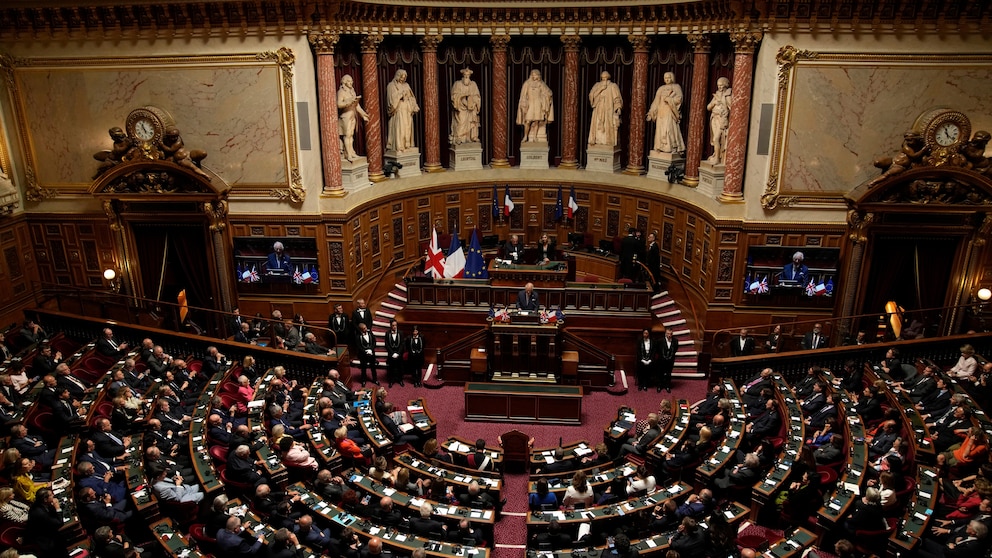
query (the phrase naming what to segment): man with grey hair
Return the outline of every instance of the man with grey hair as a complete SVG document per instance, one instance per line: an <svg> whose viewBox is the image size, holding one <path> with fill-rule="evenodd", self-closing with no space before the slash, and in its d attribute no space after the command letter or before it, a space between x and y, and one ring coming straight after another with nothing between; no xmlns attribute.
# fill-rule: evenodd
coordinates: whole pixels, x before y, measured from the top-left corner
<svg viewBox="0 0 992 558"><path fill-rule="evenodd" d="M433 507L430 503L424 502L419 508L420 517L410 519L410 526L411 532L415 535L427 538L436 537L442 537L447 527L439 521L432 519Z"/></svg>
<svg viewBox="0 0 992 558"><path fill-rule="evenodd" d="M267 262L267 271L270 273L274 272L279 273L292 273L291 258L285 253L285 249L283 243L277 241L273 245L273 251L268 255Z"/></svg>
<svg viewBox="0 0 992 558"><path fill-rule="evenodd" d="M804 254L800 251L796 251L792 257L792 262L785 265L781 276L781 280L803 283L808 279L808 268L804 263Z"/></svg>

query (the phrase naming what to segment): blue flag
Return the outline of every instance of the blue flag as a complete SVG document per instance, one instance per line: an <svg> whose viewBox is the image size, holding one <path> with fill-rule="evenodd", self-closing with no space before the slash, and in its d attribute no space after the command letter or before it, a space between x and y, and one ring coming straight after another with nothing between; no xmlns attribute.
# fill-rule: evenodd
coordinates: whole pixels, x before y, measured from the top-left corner
<svg viewBox="0 0 992 558"><path fill-rule="evenodd" d="M485 267L485 259L483 257L477 229L473 229L470 242L468 253L466 260L464 277L469 278L484 279L488 278L488 273Z"/></svg>
<svg viewBox="0 0 992 558"><path fill-rule="evenodd" d="M558 221L562 219L564 215L564 208L562 194L562 188L563 187L559 186L557 200L555 208L555 220Z"/></svg>
<svg viewBox="0 0 992 558"><path fill-rule="evenodd" d="M318 273L317 271L317 267L313 265L310 266L310 271L312 283L317 284L319 283Z"/></svg>
<svg viewBox="0 0 992 558"><path fill-rule="evenodd" d="M240 282L241 281L243 280L242 276L243 272L242 267L240 262L236 262L236 281Z"/></svg>
<svg viewBox="0 0 992 558"><path fill-rule="evenodd" d="M497 192L497 188L494 184L493 190L492 207L492 213L493 217L498 217L501 212L500 206L498 202Z"/></svg>

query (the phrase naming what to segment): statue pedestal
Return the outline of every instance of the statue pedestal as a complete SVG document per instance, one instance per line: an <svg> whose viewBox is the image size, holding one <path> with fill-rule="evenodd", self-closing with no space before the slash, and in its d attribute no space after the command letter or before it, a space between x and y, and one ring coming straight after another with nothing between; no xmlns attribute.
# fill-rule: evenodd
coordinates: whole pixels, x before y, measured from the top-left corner
<svg viewBox="0 0 992 558"><path fill-rule="evenodd" d="M449 165L453 171L461 171L482 170L482 145L478 142L467 143L452 145L450 149Z"/></svg>
<svg viewBox="0 0 992 558"><path fill-rule="evenodd" d="M420 166L420 152L418 148L400 153L393 150L386 150L384 156L385 163L399 163L403 167L395 171L396 178L406 178L416 176L420 176L422 173Z"/></svg>
<svg viewBox="0 0 992 558"><path fill-rule="evenodd" d="M341 159L342 175L342 183L344 190L351 191L370 186L370 181L368 171L367 157L357 157L355 160L350 162L343 158Z"/></svg>
<svg viewBox="0 0 992 558"><path fill-rule="evenodd" d="M648 162L647 177L661 180L668 181L667 171L673 164L684 163L685 158L678 154L661 152L654 150L650 150L648 158Z"/></svg>
<svg viewBox="0 0 992 558"><path fill-rule="evenodd" d="M712 198L717 198L722 194L724 186L725 176L725 167L723 163L715 164L705 161L701 161L699 168L699 184L697 189L706 196Z"/></svg>
<svg viewBox="0 0 992 558"><path fill-rule="evenodd" d="M520 169L535 169L544 170L550 168L548 160L549 146L547 142L522 142L520 148Z"/></svg>
<svg viewBox="0 0 992 558"><path fill-rule="evenodd" d="M621 171L620 154L620 150L618 146L596 145L587 145L587 161L585 171L598 172L615 173Z"/></svg>

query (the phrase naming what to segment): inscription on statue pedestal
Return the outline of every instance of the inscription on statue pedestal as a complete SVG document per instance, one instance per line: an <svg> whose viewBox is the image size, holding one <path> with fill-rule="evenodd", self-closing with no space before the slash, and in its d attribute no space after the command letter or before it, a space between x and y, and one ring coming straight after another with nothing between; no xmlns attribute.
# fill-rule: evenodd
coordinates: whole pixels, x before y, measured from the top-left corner
<svg viewBox="0 0 992 558"><path fill-rule="evenodd" d="M549 146L547 142L525 142L521 144L520 169L549 169L548 156L549 150Z"/></svg>
<svg viewBox="0 0 992 558"><path fill-rule="evenodd" d="M422 174L420 166L420 154L419 149L416 149L399 153L392 150L386 150L384 156L385 163L399 163L403 167L395 170L395 176L398 178L405 178L419 176ZM384 172L386 169L384 164L384 166Z"/></svg>
<svg viewBox="0 0 992 558"><path fill-rule="evenodd" d="M367 157L358 157L350 162L342 158L341 164L342 166L342 183L343 187L346 191L350 191L369 186L370 182L368 172Z"/></svg>
<svg viewBox="0 0 992 558"><path fill-rule="evenodd" d="M457 144L450 147L450 151L449 163L452 171L463 171L480 170L483 168L482 163L482 146L480 142Z"/></svg>
<svg viewBox="0 0 992 558"><path fill-rule="evenodd" d="M717 198L722 194L725 180L725 168L724 164L713 164L702 160L699 167L699 184L697 188L700 192L711 198Z"/></svg>
<svg viewBox="0 0 992 558"><path fill-rule="evenodd" d="M621 171L620 152L619 147L598 145L593 146L587 146L587 161L585 170L595 172L615 173Z"/></svg>
<svg viewBox="0 0 992 558"><path fill-rule="evenodd" d="M661 180L668 181L667 171L672 165L684 163L685 158L678 154L672 153L668 153L651 150L648 157L648 162L647 177Z"/></svg>

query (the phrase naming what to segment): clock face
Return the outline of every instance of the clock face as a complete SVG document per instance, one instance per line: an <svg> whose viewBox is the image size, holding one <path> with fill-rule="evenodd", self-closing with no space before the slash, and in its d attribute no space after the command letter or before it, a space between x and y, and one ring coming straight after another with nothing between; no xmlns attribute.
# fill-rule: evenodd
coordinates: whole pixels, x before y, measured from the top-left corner
<svg viewBox="0 0 992 558"><path fill-rule="evenodd" d="M937 145L944 147L952 145L959 142L960 136L960 127L955 122L946 122L941 124L936 128L934 138Z"/></svg>
<svg viewBox="0 0 992 558"><path fill-rule="evenodd" d="M144 141L150 141L155 135L155 127L151 121L147 119L141 119L136 121L134 127L134 132L136 137Z"/></svg>

